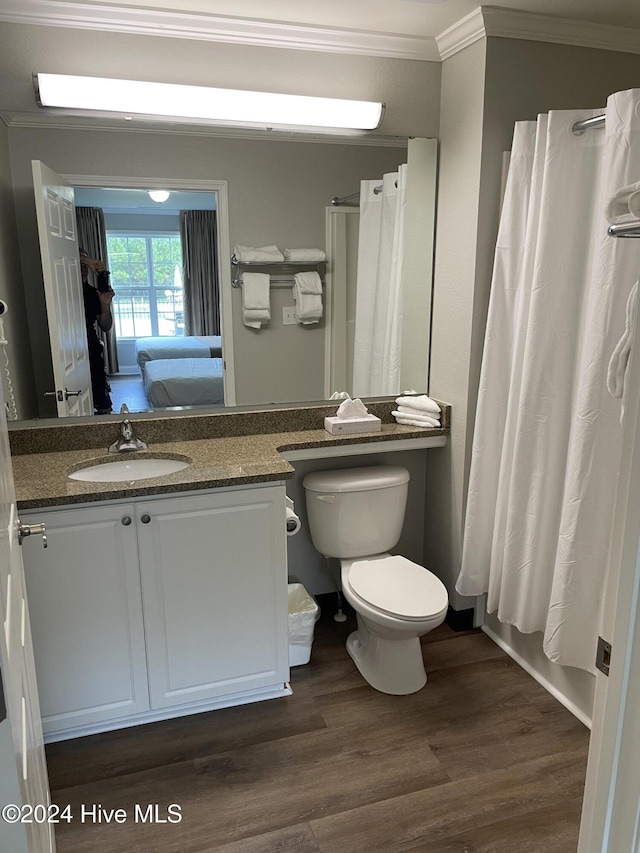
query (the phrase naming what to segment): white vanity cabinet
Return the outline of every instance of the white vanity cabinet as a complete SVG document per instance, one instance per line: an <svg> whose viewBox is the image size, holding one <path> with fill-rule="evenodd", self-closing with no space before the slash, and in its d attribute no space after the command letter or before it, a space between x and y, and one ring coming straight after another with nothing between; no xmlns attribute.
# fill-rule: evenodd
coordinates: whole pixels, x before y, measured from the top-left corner
<svg viewBox="0 0 640 853"><path fill-rule="evenodd" d="M20 513L23 523L45 522L50 545L45 551L38 537L25 541L24 558L44 730L49 740L280 695L289 677L287 625L287 574L283 484L261 485L158 497Z"/></svg>

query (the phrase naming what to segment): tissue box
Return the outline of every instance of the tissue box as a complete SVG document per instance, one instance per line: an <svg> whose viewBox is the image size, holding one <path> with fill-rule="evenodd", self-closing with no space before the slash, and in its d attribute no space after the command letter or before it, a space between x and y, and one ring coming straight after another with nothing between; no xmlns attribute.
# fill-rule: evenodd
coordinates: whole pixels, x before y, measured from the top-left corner
<svg viewBox="0 0 640 853"><path fill-rule="evenodd" d="M325 417L324 423L324 427L326 431L333 435L341 435L381 431L381 419L373 414L368 414L362 418L341 419L336 416L331 416Z"/></svg>

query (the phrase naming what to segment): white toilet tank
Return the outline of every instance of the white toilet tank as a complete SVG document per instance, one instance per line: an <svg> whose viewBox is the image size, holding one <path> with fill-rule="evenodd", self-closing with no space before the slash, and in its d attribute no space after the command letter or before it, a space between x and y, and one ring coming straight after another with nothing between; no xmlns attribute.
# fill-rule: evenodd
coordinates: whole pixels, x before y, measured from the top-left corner
<svg viewBox="0 0 640 853"><path fill-rule="evenodd" d="M398 466L379 465L375 466L314 472L305 476L303 483L306 493L306 503L309 526L314 546L322 554L329 557L354 558L380 554L393 547L399 540L403 523L410 477L407 470Z"/></svg>

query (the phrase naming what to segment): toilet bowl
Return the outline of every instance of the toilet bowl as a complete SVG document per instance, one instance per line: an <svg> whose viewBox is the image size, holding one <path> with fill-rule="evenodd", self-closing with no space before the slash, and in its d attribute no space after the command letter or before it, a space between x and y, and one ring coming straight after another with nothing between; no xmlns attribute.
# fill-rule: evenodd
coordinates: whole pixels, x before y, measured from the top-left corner
<svg viewBox="0 0 640 853"><path fill-rule="evenodd" d="M347 649L358 669L368 683L381 692L397 695L406 695L420 690L427 682L420 641L422 636L442 624L447 613L448 595L443 583L426 569L402 557L383 554L363 560L341 560L341 577L343 593L356 612L359 628L347 638Z"/></svg>
<svg viewBox="0 0 640 853"><path fill-rule="evenodd" d="M317 472L307 475L302 483L306 491L308 519L313 543L324 556L340 558L342 592L356 612L358 627L347 639L347 650L365 680L378 691L395 695L406 695L420 690L427 681L419 638L443 622L447 611L448 597L444 584L425 568L401 556L393 556L385 550L396 544L400 536L406 503L409 475L403 467L382 465L369 467Z"/></svg>

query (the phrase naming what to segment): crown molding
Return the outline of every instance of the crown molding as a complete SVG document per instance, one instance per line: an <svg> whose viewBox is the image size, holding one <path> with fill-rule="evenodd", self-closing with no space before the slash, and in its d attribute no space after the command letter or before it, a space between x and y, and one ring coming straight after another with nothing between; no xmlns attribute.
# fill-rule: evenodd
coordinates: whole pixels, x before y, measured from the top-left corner
<svg viewBox="0 0 640 853"><path fill-rule="evenodd" d="M201 40L268 47L329 52L423 61L440 61L435 39L358 30L323 27L203 14L158 10L132 6L115 6L98 2L72 3L61 0L0 0L0 21L23 24L95 30Z"/></svg>
<svg viewBox="0 0 640 853"><path fill-rule="evenodd" d="M499 7L481 6L436 37L440 58L444 60L479 40L488 37L519 39L630 53L640 53L640 29L569 20Z"/></svg>
<svg viewBox="0 0 640 853"><path fill-rule="evenodd" d="M539 41L636 54L640 52L640 30L636 28L629 28L611 25L565 19L495 7L481 7L487 36Z"/></svg>
<svg viewBox="0 0 640 853"><path fill-rule="evenodd" d="M444 60L457 53L486 36L486 32L482 7L479 7L443 32L436 37L436 42L441 60Z"/></svg>

